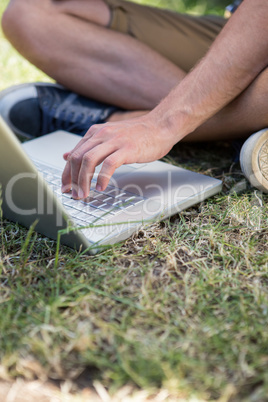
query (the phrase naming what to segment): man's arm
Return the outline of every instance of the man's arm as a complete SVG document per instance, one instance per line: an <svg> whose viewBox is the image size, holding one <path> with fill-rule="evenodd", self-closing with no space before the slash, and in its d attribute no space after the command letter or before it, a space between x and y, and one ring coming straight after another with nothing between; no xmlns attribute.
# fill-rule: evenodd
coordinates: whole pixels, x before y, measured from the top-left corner
<svg viewBox="0 0 268 402"><path fill-rule="evenodd" d="M163 115L170 120L172 126L177 127L182 137L188 134L214 115L244 90L268 64L268 42L267 38L268 28L267 20L268 16L268 2L264 0L244 0L244 1L225 26L206 55L201 61L153 112L159 115Z"/></svg>
<svg viewBox="0 0 268 402"><path fill-rule="evenodd" d="M74 150L64 156L68 161L62 177L63 191L68 191L72 187L74 197L82 198L87 196L90 188L90 181L94 173L95 167L103 161L103 166L98 178L98 188L104 190L116 168L125 163L146 162L156 160L167 154L174 144L190 133L215 114L244 90L268 64L268 2L264 0L245 0L227 23L213 44L205 57L155 109L143 117L118 123L110 123L92 126Z"/></svg>

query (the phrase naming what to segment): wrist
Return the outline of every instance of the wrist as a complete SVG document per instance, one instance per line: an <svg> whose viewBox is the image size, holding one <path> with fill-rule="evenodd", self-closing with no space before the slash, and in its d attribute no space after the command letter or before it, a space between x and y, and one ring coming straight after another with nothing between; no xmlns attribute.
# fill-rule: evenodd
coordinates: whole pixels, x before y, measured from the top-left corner
<svg viewBox="0 0 268 402"><path fill-rule="evenodd" d="M166 136L169 141L175 144L181 140L191 132L193 131L195 127L191 127L193 123L192 112L191 110L185 110L187 109L180 110L170 107L170 103L164 101L150 112L147 116L154 124L161 133Z"/></svg>

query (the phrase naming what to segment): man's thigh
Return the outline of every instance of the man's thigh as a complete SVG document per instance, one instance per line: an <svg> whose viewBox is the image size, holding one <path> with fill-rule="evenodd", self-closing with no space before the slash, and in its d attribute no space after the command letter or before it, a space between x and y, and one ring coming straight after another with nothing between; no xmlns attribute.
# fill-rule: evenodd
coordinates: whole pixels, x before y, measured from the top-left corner
<svg viewBox="0 0 268 402"><path fill-rule="evenodd" d="M111 19L109 27L117 31L128 34L136 38L158 52L178 66L187 73L206 52L226 22L225 18L209 15L200 17L181 14L167 10L144 6L122 0L104 0L111 9Z"/></svg>

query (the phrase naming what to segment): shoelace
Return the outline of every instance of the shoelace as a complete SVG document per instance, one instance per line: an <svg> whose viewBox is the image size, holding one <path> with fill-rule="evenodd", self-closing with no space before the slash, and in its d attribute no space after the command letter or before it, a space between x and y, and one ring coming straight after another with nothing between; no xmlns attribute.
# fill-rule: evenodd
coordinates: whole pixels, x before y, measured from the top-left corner
<svg viewBox="0 0 268 402"><path fill-rule="evenodd" d="M42 88L38 90L39 94L40 104L43 113L42 124L42 133L50 132L61 129L81 135L84 135L91 125L95 122L102 119L102 113L97 111L94 113L89 111L89 108L79 105L73 104L78 97L78 94L71 93L62 101L58 90L54 90L50 89L49 92Z"/></svg>

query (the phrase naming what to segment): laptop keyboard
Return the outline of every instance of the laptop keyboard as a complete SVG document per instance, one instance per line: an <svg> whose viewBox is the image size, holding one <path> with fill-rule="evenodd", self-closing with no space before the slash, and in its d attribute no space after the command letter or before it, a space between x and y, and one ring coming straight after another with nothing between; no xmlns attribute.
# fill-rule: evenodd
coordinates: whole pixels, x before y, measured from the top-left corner
<svg viewBox="0 0 268 402"><path fill-rule="evenodd" d="M144 201L145 198L111 185L108 185L105 191L100 192L95 189L96 184L96 180L93 179L91 183L91 189L88 197L82 200L76 200L72 198L71 192L67 193L61 193L61 178L62 172L54 167L50 167L39 162L33 161L35 165L56 196L63 205L67 213L78 226L85 226L91 223L97 222L101 223L116 215L126 211L127 209Z"/></svg>

